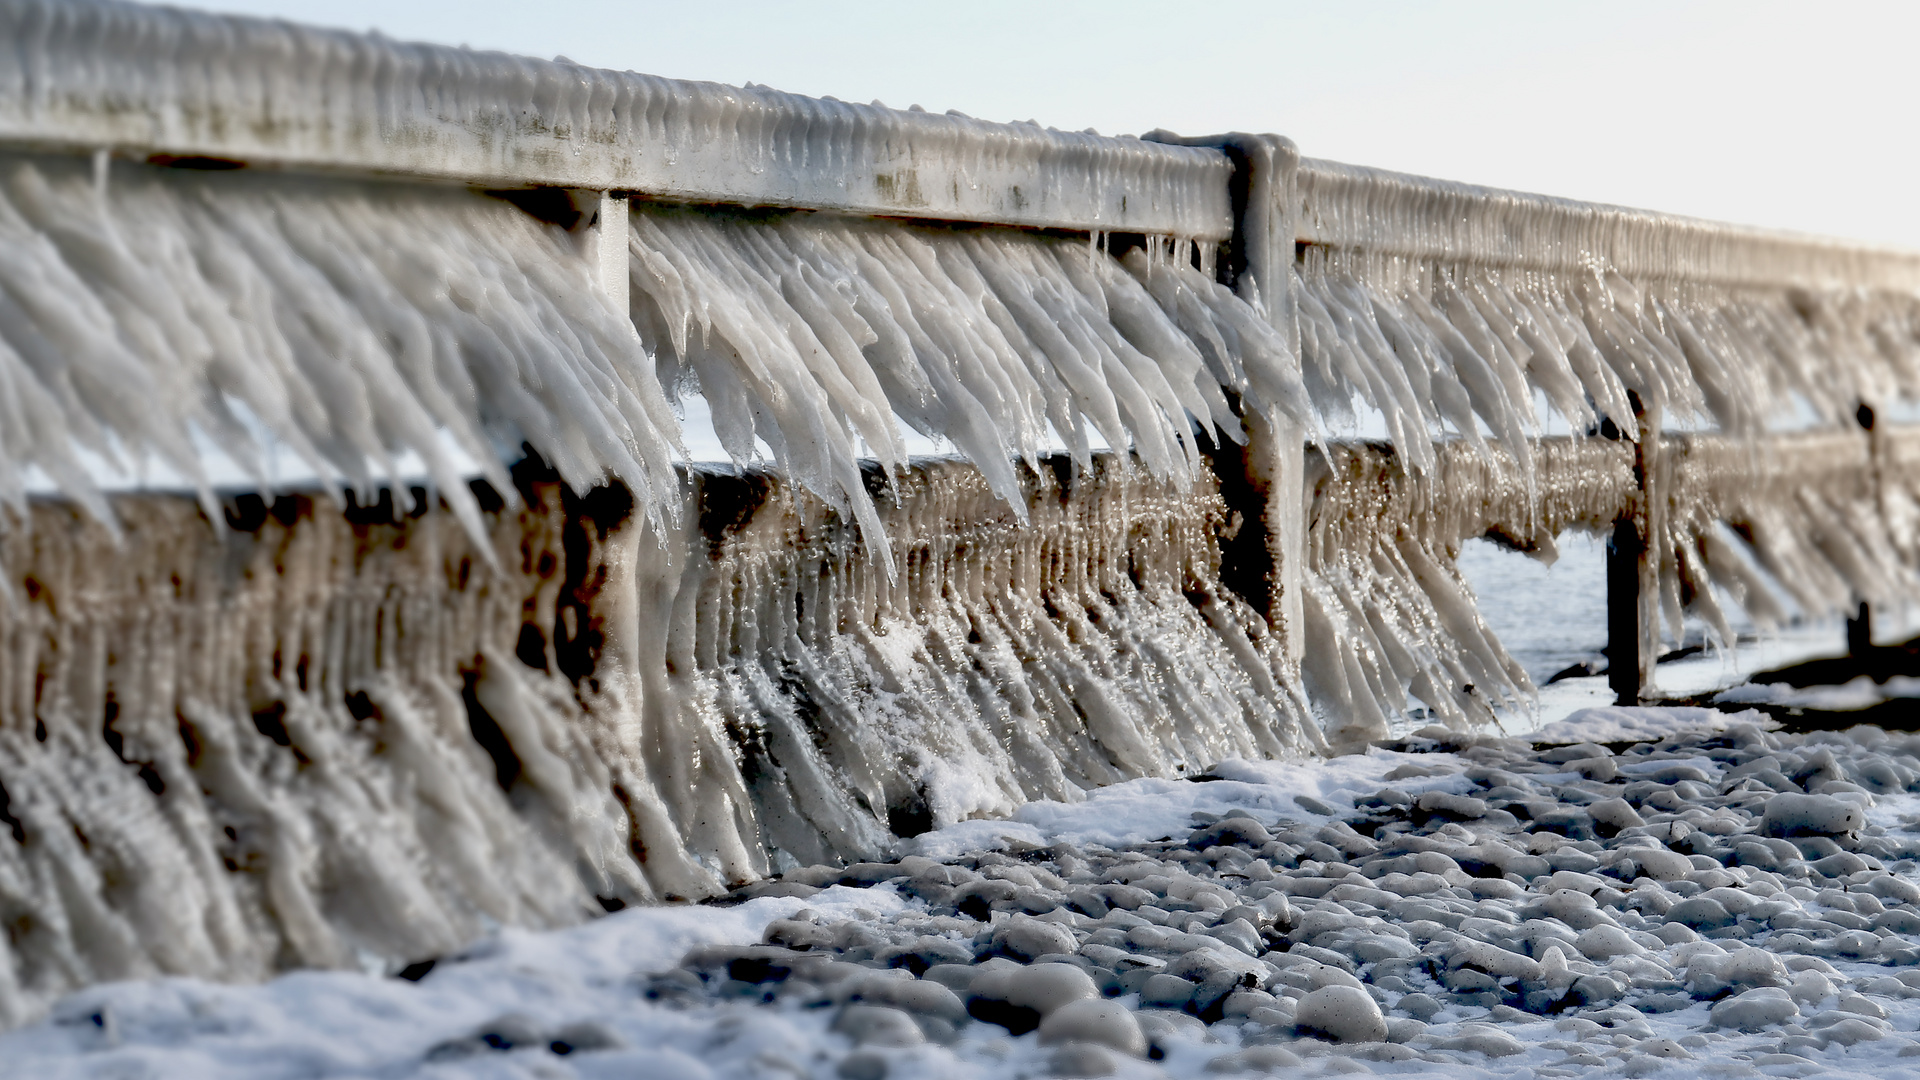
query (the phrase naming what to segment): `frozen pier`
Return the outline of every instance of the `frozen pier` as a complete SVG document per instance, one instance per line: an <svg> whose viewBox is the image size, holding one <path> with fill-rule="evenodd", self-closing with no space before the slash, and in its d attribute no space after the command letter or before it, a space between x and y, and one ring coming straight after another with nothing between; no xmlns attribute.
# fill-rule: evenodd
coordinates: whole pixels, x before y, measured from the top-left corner
<svg viewBox="0 0 1920 1080"><path fill-rule="evenodd" d="M253 980L291 967L399 966L456 951L492 926L557 927L630 905L723 897L789 871L895 858L912 837L1145 778L1204 775L1217 764L1365 752L1418 707L1462 747L1529 705L1535 688L1485 624L1455 564L1461 542L1486 535L1546 559L1568 528L1612 537L1612 683L1628 704L1650 693L1653 659L1690 616L1730 641L1732 607L1765 626L1915 600L1917 431L1887 418L1920 393L1920 255L1317 162L1277 135L1097 137L98 0L0 0L0 674L0 1021L24 1023L79 986L158 974ZM731 464L686 461L682 418L697 398ZM953 448L950 458L911 458L907 431ZM1334 439L1357 416L1379 424L1386 440Z"/></svg>

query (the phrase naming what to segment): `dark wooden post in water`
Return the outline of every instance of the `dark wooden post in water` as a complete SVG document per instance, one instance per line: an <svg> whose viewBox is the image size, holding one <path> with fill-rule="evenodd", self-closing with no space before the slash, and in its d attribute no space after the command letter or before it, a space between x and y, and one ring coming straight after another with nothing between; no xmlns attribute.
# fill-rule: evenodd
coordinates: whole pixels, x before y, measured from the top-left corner
<svg viewBox="0 0 1920 1080"><path fill-rule="evenodd" d="M1867 657L1872 652L1872 608L1865 599L1861 599L1854 614L1846 620L1846 642L1849 656L1858 659ZM1863 402L1857 407L1856 418L1860 426L1867 433L1876 500L1880 498L1879 455L1874 435L1876 414L1871 406ZM1881 512L1884 518L1886 508L1882 505Z"/></svg>
<svg viewBox="0 0 1920 1080"><path fill-rule="evenodd" d="M1645 409L1638 394L1629 390L1629 400L1636 416L1631 430L1603 421L1602 432L1606 437L1633 439L1635 448L1634 491L1607 544L1608 677L1618 705L1637 705L1651 684L1653 668L1658 656L1656 611L1658 583L1649 556L1649 542L1658 514L1650 483L1655 473L1653 455L1657 450L1658 418Z"/></svg>
<svg viewBox="0 0 1920 1080"><path fill-rule="evenodd" d="M1637 705L1642 691L1641 668L1640 568L1645 559L1645 546L1635 520L1630 516L1617 520L1606 547L1606 566L1609 688L1614 692L1617 704Z"/></svg>
<svg viewBox="0 0 1920 1080"><path fill-rule="evenodd" d="M1872 651L1872 615L1871 606L1863 600L1858 605L1856 613L1846 619L1846 641L1849 656L1857 659L1866 657Z"/></svg>

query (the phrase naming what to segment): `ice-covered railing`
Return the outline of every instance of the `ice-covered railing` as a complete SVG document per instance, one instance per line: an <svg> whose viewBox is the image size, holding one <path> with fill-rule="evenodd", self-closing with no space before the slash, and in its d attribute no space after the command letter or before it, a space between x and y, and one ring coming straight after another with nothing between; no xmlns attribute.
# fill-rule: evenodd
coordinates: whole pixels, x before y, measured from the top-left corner
<svg viewBox="0 0 1920 1080"><path fill-rule="evenodd" d="M1761 620L1913 595L1918 438L1871 417L1915 389L1916 256L1304 161L1277 136L1107 138L700 84L115 2L0 4L0 745L1 1019L29 1017L69 986L153 972L248 978L287 964L399 963L448 951L490 923L551 924L622 903L707 895L803 860L859 860L920 829L1130 776L1191 772L1222 758L1361 748L1416 696L1457 727L1524 705L1532 688L1482 622L1453 562L1461 539L1488 534L1544 556L1562 528L1610 530L1618 552L1614 660L1627 696L1640 694L1658 621L1689 610L1718 625L1715 588ZM209 441L272 487L271 457L296 454L337 500L220 492L200 470ZM676 463L675 396L704 394L735 469ZM104 494L96 476L157 460L200 496ZM1391 444L1324 438L1357 403L1383 415ZM968 461L905 461L903 429L949 440ZM1540 398L1573 432L1541 439ZM71 500L27 497L42 472ZM1776 431L1789 403L1816 429ZM431 483L395 483L416 456Z"/></svg>
<svg viewBox="0 0 1920 1080"><path fill-rule="evenodd" d="M916 111L590 68L572 63L422 44L272 21L95 0L5 0L0 13L0 140L14 145L185 162L423 178L492 187L544 186L638 193L689 202L836 208L870 214L1225 239L1233 228L1225 159L1205 151Z"/></svg>
<svg viewBox="0 0 1920 1080"><path fill-rule="evenodd" d="M1663 622L1677 634L1684 612L1731 636L1718 595L1744 605L1763 625L1790 611L1816 616L1915 598L1914 574L1894 554L1911 546L1906 517L1884 503L1904 499L1902 475L1868 467L1866 486L1827 482L1878 458L1870 447L1873 410L1913 398L1920 385L1920 263L1915 254L1305 160L1281 198L1298 225L1294 286L1304 383L1322 413L1349 416L1356 403L1381 412L1406 476L1426 478L1443 497L1476 498L1476 487L1454 483L1458 454L1431 441L1437 435L1469 446L1485 468L1507 468L1531 498L1503 528L1520 546L1551 553L1551 514L1529 507L1552 500L1556 483L1610 489L1612 470L1572 476L1537 452L1543 404L1576 432L1626 438L1635 482L1611 529L1622 566L1613 634L1614 683L1625 697L1642 692ZM1313 549L1311 592L1329 632L1308 637L1336 657L1396 656L1405 670L1427 640L1413 618L1388 631L1365 597L1411 591L1443 609L1457 582L1324 544ZM1817 457L1820 482L1800 482L1774 431L1809 421L1833 433L1793 452ZM1443 668L1484 650L1483 669L1511 667L1483 628L1436 640ZM1464 682L1415 692L1441 715L1454 715ZM1307 676L1344 700L1332 660L1317 657ZM1460 536L1429 536L1422 551L1443 567ZM1383 525L1404 546L1408 522ZM1697 456L1704 445L1717 446L1710 469ZM1719 433L1679 439L1673 428ZM1390 680L1382 702L1398 701ZM1757 558L1772 574L1750 573Z"/></svg>

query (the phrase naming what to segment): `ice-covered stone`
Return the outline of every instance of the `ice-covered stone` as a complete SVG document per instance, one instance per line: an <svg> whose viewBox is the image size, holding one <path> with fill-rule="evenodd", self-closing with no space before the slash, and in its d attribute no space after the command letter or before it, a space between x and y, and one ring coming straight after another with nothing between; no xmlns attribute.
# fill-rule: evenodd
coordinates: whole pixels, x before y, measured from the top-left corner
<svg viewBox="0 0 1920 1080"><path fill-rule="evenodd" d="M1865 813L1859 806L1828 795L1808 795L1788 793L1773 796L1767 801L1761 826L1766 835L1775 837L1834 836L1858 832L1866 823Z"/></svg>
<svg viewBox="0 0 1920 1080"><path fill-rule="evenodd" d="M1763 987L1746 991L1713 1006L1710 1013L1712 1021L1717 1026L1755 1032L1769 1026L1784 1023L1799 1015L1799 1009L1786 991L1777 987Z"/></svg>
<svg viewBox="0 0 1920 1080"><path fill-rule="evenodd" d="M904 1047L918 1045L926 1040L921 1029L906 1012L891 1007L861 1004L850 1004L843 1007L832 1024L832 1030L848 1037L860 1046Z"/></svg>
<svg viewBox="0 0 1920 1080"><path fill-rule="evenodd" d="M1146 1039L1132 1011L1114 1001L1095 999L1079 999L1050 1010L1039 1026L1039 1039L1044 1044L1074 1042L1099 1044L1132 1056L1142 1056L1146 1050Z"/></svg>
<svg viewBox="0 0 1920 1080"><path fill-rule="evenodd" d="M1301 999L1296 1009L1295 1022L1302 1031L1338 1042L1377 1042L1385 1039L1387 1032L1386 1022L1377 1003L1363 990L1346 986L1328 986L1310 993Z"/></svg>

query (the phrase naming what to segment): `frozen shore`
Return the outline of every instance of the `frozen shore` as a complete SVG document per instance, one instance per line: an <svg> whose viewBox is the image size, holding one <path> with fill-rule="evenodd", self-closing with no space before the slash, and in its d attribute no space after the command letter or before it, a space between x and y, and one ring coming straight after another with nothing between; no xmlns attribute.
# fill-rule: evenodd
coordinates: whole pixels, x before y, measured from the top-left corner
<svg viewBox="0 0 1920 1080"><path fill-rule="evenodd" d="M0 1061L32 1076L938 1077L1087 1075L1186 1076L1282 1071L1563 1077L1594 1069L1632 1076L1920 1075L1920 799L1920 739L1871 729L1796 735L1761 730L1758 714L1606 709L1523 739L1420 738L1322 763L1227 762L1200 780L1139 780L1098 790L1079 803L1029 803L1009 821L974 821L913 839L895 862L803 869L713 905L626 910L582 927L541 934L505 930L411 978L300 972L251 988L169 979L99 986L67 998L48 1022L0 1037ZM1616 743L1566 743L1577 732Z"/></svg>

